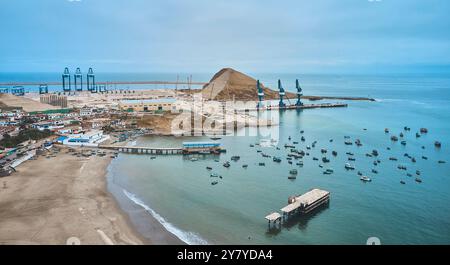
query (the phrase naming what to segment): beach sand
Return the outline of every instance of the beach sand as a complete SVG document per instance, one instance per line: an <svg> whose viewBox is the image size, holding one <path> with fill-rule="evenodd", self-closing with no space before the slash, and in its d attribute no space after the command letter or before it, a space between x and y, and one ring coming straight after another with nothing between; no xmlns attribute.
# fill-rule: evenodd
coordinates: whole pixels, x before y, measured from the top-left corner
<svg viewBox="0 0 450 265"><path fill-rule="evenodd" d="M64 148L56 157L47 158L41 155L37 160L28 161L17 168L17 172L8 177L0 178L0 244L66 244L68 239L72 237L79 239L81 244L147 244L152 243L138 234L130 224L128 217L118 206L115 200L107 189L106 177L107 169L111 159L107 156L103 157L93 156L88 159L76 157L66 153Z"/></svg>

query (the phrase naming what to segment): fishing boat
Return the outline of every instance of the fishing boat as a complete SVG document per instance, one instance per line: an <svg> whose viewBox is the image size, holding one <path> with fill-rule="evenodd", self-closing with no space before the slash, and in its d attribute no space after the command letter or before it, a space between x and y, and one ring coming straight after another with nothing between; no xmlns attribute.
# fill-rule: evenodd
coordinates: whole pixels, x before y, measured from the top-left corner
<svg viewBox="0 0 450 265"><path fill-rule="evenodd" d="M359 171L358 170L357 175L362 176L363 175L361 171Z"/></svg>
<svg viewBox="0 0 450 265"><path fill-rule="evenodd" d="M356 159L352 157L348 157L348 160L351 161L355 161Z"/></svg>
<svg viewBox="0 0 450 265"><path fill-rule="evenodd" d="M321 164L317 165L321 168L323 168L323 165Z"/></svg>
<svg viewBox="0 0 450 265"><path fill-rule="evenodd" d="M351 152L346 152L347 155L352 156L355 154Z"/></svg>
<svg viewBox="0 0 450 265"><path fill-rule="evenodd" d="M0 170L0 177L5 177L10 175L13 171L10 167L1 167Z"/></svg>
<svg viewBox="0 0 450 265"><path fill-rule="evenodd" d="M423 161L424 160L425 160L429 159L425 156L422 156Z"/></svg>
<svg viewBox="0 0 450 265"><path fill-rule="evenodd" d="M331 161L327 158L325 157L322 157L322 161L323 163L327 163Z"/></svg>
<svg viewBox="0 0 450 265"><path fill-rule="evenodd" d="M301 166L303 166L303 162L299 161L301 162L297 162L296 165Z"/></svg>
<svg viewBox="0 0 450 265"><path fill-rule="evenodd" d="M326 149L321 149L321 153L323 154L328 152L327 151Z"/></svg>
<svg viewBox="0 0 450 265"><path fill-rule="evenodd" d="M416 161L416 160L413 156L413 158L411 158L411 160L414 164Z"/></svg>
<svg viewBox="0 0 450 265"><path fill-rule="evenodd" d="M219 160L217 159L215 159L214 162L219 162Z"/></svg>
<svg viewBox="0 0 450 265"><path fill-rule="evenodd" d="M208 170L212 170L212 167L207 166L206 169Z"/></svg>
<svg viewBox="0 0 450 265"><path fill-rule="evenodd" d="M378 156L378 151L374 149L373 151L372 149L372 155L374 156Z"/></svg>
<svg viewBox="0 0 450 265"><path fill-rule="evenodd" d="M261 166L265 166L265 163L263 162L261 162L257 165Z"/></svg>
<svg viewBox="0 0 450 265"><path fill-rule="evenodd" d="M287 177L289 178L288 179L292 180L296 179L296 176L295 175L291 175Z"/></svg>
<svg viewBox="0 0 450 265"><path fill-rule="evenodd" d="M273 159L273 161L278 163L281 162L281 158L277 157L274 156Z"/></svg>
<svg viewBox="0 0 450 265"><path fill-rule="evenodd" d="M419 183L422 183L422 180L419 178L415 178L415 181Z"/></svg>
<svg viewBox="0 0 450 265"><path fill-rule="evenodd" d="M305 139L302 135L301 140L303 143L305 140Z"/></svg>
<svg viewBox="0 0 450 265"><path fill-rule="evenodd" d="M210 139L216 141L214 140L219 140L222 138L218 137L210 137Z"/></svg>
<svg viewBox="0 0 450 265"><path fill-rule="evenodd" d="M370 170L373 172L371 173L378 174L378 171L374 169Z"/></svg>
<svg viewBox="0 0 450 265"><path fill-rule="evenodd" d="M420 138L420 134L418 133L415 134L416 138Z"/></svg>
<svg viewBox="0 0 450 265"><path fill-rule="evenodd" d="M236 161L238 161L240 158L240 156L233 156L232 155L231 160Z"/></svg>
<svg viewBox="0 0 450 265"><path fill-rule="evenodd" d="M306 147L307 150L310 150L311 148L308 144Z"/></svg>
<svg viewBox="0 0 450 265"><path fill-rule="evenodd" d="M387 128L385 128L384 131L385 133L389 133L389 129Z"/></svg>
<svg viewBox="0 0 450 265"><path fill-rule="evenodd" d="M249 165L246 164L242 165L243 168L247 168L248 166Z"/></svg>
<svg viewBox="0 0 450 265"><path fill-rule="evenodd" d="M402 134L401 132L399 135L400 138L403 138L404 136L403 132Z"/></svg>
<svg viewBox="0 0 450 265"><path fill-rule="evenodd" d="M402 140L404 141L401 141L402 146L403 145L406 145L406 141Z"/></svg>
<svg viewBox="0 0 450 265"><path fill-rule="evenodd" d="M288 164L293 164L293 162L292 161L288 161Z"/></svg>
<svg viewBox="0 0 450 265"><path fill-rule="evenodd" d="M355 167L348 163L345 164L345 169L350 170L354 170L355 168Z"/></svg>
<svg viewBox="0 0 450 265"><path fill-rule="evenodd" d="M254 144L251 144L248 146L253 147L254 147Z"/></svg>
<svg viewBox="0 0 450 265"><path fill-rule="evenodd" d="M447 163L443 160L439 160L438 163L440 164L442 164Z"/></svg>
<svg viewBox="0 0 450 265"><path fill-rule="evenodd" d="M357 139L356 141L355 139L355 144L358 146L362 146L362 144L360 140L361 139Z"/></svg>
<svg viewBox="0 0 450 265"><path fill-rule="evenodd" d="M371 182L371 179L369 177L365 176L361 176L360 180L364 182Z"/></svg>
<svg viewBox="0 0 450 265"><path fill-rule="evenodd" d="M216 178L220 177L220 175L216 173L212 173L211 175L210 173L210 177L215 177Z"/></svg>
<svg viewBox="0 0 450 265"><path fill-rule="evenodd" d="M441 142L437 141L435 141L434 145L436 146L434 147L440 148L441 146Z"/></svg>
<svg viewBox="0 0 450 265"><path fill-rule="evenodd" d="M198 158L194 157L193 157L189 160L193 162L194 162L198 160Z"/></svg>
<svg viewBox="0 0 450 265"><path fill-rule="evenodd" d="M332 151L332 155L335 156L337 156L337 152L336 151Z"/></svg>
<svg viewBox="0 0 450 265"><path fill-rule="evenodd" d="M389 157L389 160L393 161L397 161L398 159L394 157Z"/></svg>
<svg viewBox="0 0 450 265"><path fill-rule="evenodd" d="M215 181L211 182L211 185L215 185L218 184L218 181Z"/></svg>
<svg viewBox="0 0 450 265"><path fill-rule="evenodd" d="M407 167L402 165L398 165L398 167L397 168L401 170L407 170Z"/></svg>
<svg viewBox="0 0 450 265"><path fill-rule="evenodd" d="M345 145L353 145L353 142L349 141L345 141L345 143L344 141Z"/></svg>
<svg viewBox="0 0 450 265"><path fill-rule="evenodd" d="M293 175L299 174L298 173L297 169L292 169L288 172Z"/></svg>
<svg viewBox="0 0 450 265"><path fill-rule="evenodd" d="M230 167L230 163L227 161L222 165L227 168Z"/></svg>
<svg viewBox="0 0 450 265"><path fill-rule="evenodd" d="M418 170L416 170L416 175L421 175L421 172Z"/></svg>
<svg viewBox="0 0 450 265"><path fill-rule="evenodd" d="M428 133L428 129L426 128L420 128L420 133Z"/></svg>
<svg viewBox="0 0 450 265"><path fill-rule="evenodd" d="M405 174L409 177L412 177L412 174L410 173Z"/></svg>
<svg viewBox="0 0 450 265"><path fill-rule="evenodd" d="M400 181L401 184L406 184L405 181Z"/></svg>
<svg viewBox="0 0 450 265"><path fill-rule="evenodd" d="M393 136L392 135L390 139L392 140L390 141L398 141L398 137L394 135Z"/></svg>
<svg viewBox="0 0 450 265"><path fill-rule="evenodd" d="M318 161L319 159L315 157L313 157L314 162L315 161Z"/></svg>
<svg viewBox="0 0 450 265"><path fill-rule="evenodd" d="M300 142L294 141L293 144L298 144Z"/></svg>
<svg viewBox="0 0 450 265"><path fill-rule="evenodd" d="M304 132L304 130L301 130L300 133L303 134Z"/></svg>

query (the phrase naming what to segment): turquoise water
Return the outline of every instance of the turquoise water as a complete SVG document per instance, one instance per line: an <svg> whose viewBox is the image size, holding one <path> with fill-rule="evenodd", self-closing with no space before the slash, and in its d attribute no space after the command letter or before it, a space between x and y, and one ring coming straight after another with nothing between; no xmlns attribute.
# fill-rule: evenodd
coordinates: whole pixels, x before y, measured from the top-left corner
<svg viewBox="0 0 450 265"><path fill-rule="evenodd" d="M149 209L175 234L188 243L239 244L364 244L368 237L376 236L385 244L450 244L450 168L449 164L450 102L450 77L430 76L303 76L302 83L305 94L322 95L370 96L376 98L378 102L349 102L349 108L275 112L280 118L278 151L275 147L248 147L261 139L257 136L224 136L221 141L228 152L217 157L205 156L194 162L183 156L159 156L152 161L149 156L121 154L109 167L112 181L126 190L129 197ZM313 188L320 188L332 192L330 205L294 222L278 231L268 232L264 216L285 206L290 195L303 193ZM303 160L304 166L289 165L286 160L287 151L282 146L288 142L288 136L299 142L298 149L303 149L313 141L317 141L317 145ZM182 142L209 139L204 137L175 138L167 137L142 137L134 144L152 146L180 146ZM406 146L389 141L390 134L383 133L386 127L398 135L405 126L411 127L411 132L405 132ZM338 151L337 158L327 154L332 162L325 164L311 158L316 157L321 158L320 148ZM217 185L212 186L206 166L210 166L223 177ZM356 171L348 171L344 169L347 158L346 152L354 152ZM364 143L361 147L344 145L344 136L350 136L352 140L359 138ZM279 164L256 153L258 149L268 154L282 157L283 161ZM372 164L375 159L364 155L377 148L381 162L377 167ZM231 168L223 168L222 163L230 160L231 155L241 155L239 162L231 162ZM372 178L372 183L362 183L356 173L358 170ZM297 168L299 172L296 180L287 180L290 168ZM429 133L417 139L414 134L421 127L428 127ZM408 178L405 171L397 170L398 164L405 165L413 176ZM260 78L267 83L276 82L276 77L265 75ZM422 183L414 182L416 170L420 170ZM325 168L334 168L334 175L321 174ZM437 149L432 145L436 139L442 142L442 148ZM416 164L404 156L405 152L416 158ZM305 143L300 141L300 130L304 130ZM295 80L295 75L282 75L287 80ZM257 162L266 162L266 167L258 167ZM400 161L388 161L391 156L397 157ZM447 160L446 164L438 164L437 160ZM249 164L247 169L242 169L241 164ZM285 87L290 91L292 86L286 83ZM427 156L429 160L423 160L421 156ZM319 168L318 164L324 164L324 168ZM378 174L370 172L375 168ZM399 184L402 179L406 185Z"/></svg>

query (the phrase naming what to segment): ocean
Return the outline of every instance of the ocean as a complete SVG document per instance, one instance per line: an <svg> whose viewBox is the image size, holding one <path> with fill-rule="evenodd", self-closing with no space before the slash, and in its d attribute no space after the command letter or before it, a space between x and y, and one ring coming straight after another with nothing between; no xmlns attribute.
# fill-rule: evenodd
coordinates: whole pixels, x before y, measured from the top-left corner
<svg viewBox="0 0 450 265"><path fill-rule="evenodd" d="M378 237L382 244L450 244L450 162L449 158L450 132L450 76L436 75L321 75L263 74L254 76L274 89L278 78L282 79L285 90L294 91L295 79L299 79L305 95L358 96L375 98L376 102L360 101L343 101L350 105L346 108L273 111L271 115L278 115L280 124L277 130L278 146L249 147L266 137L260 136L224 136L220 141L227 152L218 156L199 156L195 162L184 156L158 156L155 160L146 155L120 154L109 166L109 181L118 187L126 198L143 208L154 217L170 232L188 244L365 244L368 237ZM306 192L317 187L331 192L331 199L329 205L296 220L276 231L268 231L266 215L285 207L289 196ZM182 137L146 136L136 139L135 145L180 147L183 141L209 141L209 137ZM306 150L306 146L317 140L316 147L303 159L304 167L288 164L286 158L289 151L283 145L298 140L298 149ZM141 76L142 80L176 79L176 75L155 75ZM256 150L283 158L280 164L262 156ZM217 185L211 185L210 172L215 172L223 176ZM389 140L392 134L398 135L404 133L405 145ZM345 145L345 136L349 136L351 140L360 139L363 146ZM228 168L221 166L234 155L242 157ZM322 163L320 148L327 148L329 163ZM193 75L194 81L207 81L212 75ZM369 176L373 181L365 183L360 180L357 171ZM299 171L294 181L287 178L292 167ZM415 134L422 127L428 128L428 133L416 139ZM365 156L375 149L380 153L377 158ZM349 162L357 169L349 172L343 166ZM322 173L327 168L332 168L335 172L329 176ZM354 153L355 161L348 161L347 151ZM442 148L433 147L436 140L442 142ZM415 158L415 163L405 156L405 152ZM406 171L397 169L398 164L406 166ZM333 149L339 154L334 158L330 153ZM376 166L372 163L378 158L381 162ZM109 80L125 79L120 75ZM410 127L412 131L403 131L404 126ZM415 181L416 177L422 178L422 184ZM388 157L396 157L399 161L391 161ZM258 162L265 162L265 167L258 166ZM9 79L4 75L0 75L0 80ZM385 128L391 129L389 135L384 132ZM206 171L207 166L213 167L212 171ZM420 176L416 176L416 170L420 170ZM303 134L305 142L299 141ZM336 102L331 99L322 102ZM448 162L440 164L439 159ZM249 164L245 170L242 164Z"/></svg>

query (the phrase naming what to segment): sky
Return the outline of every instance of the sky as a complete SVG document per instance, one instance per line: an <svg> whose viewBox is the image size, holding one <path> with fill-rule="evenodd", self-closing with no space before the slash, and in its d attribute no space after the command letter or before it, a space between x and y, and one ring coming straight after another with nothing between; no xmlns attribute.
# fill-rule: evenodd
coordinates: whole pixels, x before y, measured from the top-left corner
<svg viewBox="0 0 450 265"><path fill-rule="evenodd" d="M96 71L105 72L211 73L225 67L232 67L244 72L261 73L343 73L450 71L450 1L443 0L276 0L56 0L0 0L0 72L61 72L64 67L86 69L92 66Z"/></svg>

